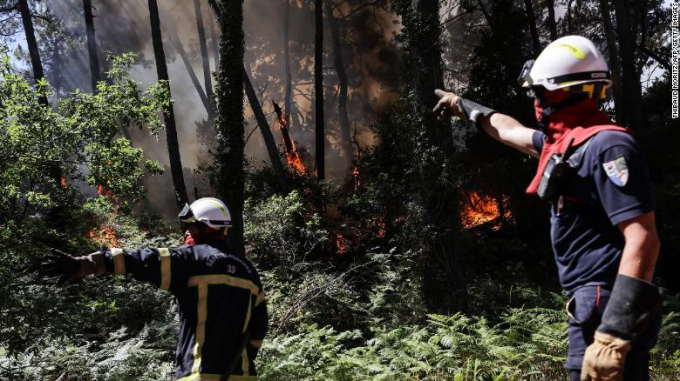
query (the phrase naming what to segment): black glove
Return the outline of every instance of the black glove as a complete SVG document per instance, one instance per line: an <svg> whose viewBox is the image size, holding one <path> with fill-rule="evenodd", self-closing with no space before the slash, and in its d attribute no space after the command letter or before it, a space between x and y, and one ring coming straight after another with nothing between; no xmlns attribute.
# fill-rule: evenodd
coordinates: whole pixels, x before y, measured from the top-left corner
<svg viewBox="0 0 680 381"><path fill-rule="evenodd" d="M46 256L46 260L41 264L40 275L51 277L59 277L57 284L61 285L67 281L74 278L79 274L81 265L78 260L59 250L55 249L51 249L51 252Z"/></svg>
<svg viewBox="0 0 680 381"><path fill-rule="evenodd" d="M595 333L594 341L585 351L582 368L581 381L622 381L626 356L632 345L639 336L660 313L662 305L662 294L659 288L652 284L640 279L618 274L613 290L602 318L602 322Z"/></svg>
<svg viewBox="0 0 680 381"><path fill-rule="evenodd" d="M600 324L598 331L618 337L628 341L634 341L660 313L662 308L663 295L660 289L656 286L643 280L619 274L616 279L614 287Z"/></svg>

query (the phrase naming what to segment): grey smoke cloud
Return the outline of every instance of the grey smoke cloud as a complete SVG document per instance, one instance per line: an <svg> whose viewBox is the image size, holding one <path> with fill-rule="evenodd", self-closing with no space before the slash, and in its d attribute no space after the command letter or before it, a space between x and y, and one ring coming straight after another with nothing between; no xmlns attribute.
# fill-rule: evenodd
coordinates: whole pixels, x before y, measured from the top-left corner
<svg viewBox="0 0 680 381"><path fill-rule="evenodd" d="M357 129L361 145L373 144L373 137L366 127L398 97L399 81L399 53L393 41L394 16L385 10L366 7L356 12L366 1L353 0L342 4L336 13L337 18L351 13L349 18L339 20L345 65L349 79L349 108L352 127ZM175 33L189 57L190 67L204 87L194 6L192 0L158 0L164 41L180 142L181 158L187 174L207 157L207 147L197 138L197 124L206 119L208 114L179 55L170 42L170 33ZM284 0L245 0L244 5L244 29L246 37L246 65L250 68L254 84L275 137L281 141L271 100L283 105L285 84L283 54ZM147 0L93 0L97 41L100 48L100 62L104 63L104 51L115 53L136 52L140 62L132 68L131 75L144 86L157 81L151 38ZM294 92L294 111L290 128L293 138L310 153L314 154L313 111L313 9L309 1L292 0L290 37ZM345 179L347 172L338 142L339 133L336 90L337 77L332 65L332 50L329 30L326 25L324 75L328 140L326 163L329 177L339 183ZM89 91L89 71L86 46L72 51L63 64L65 87L71 90L78 88ZM49 0L53 13L68 25L71 33L84 39L85 29L81 0ZM144 131L132 131L133 144L144 148L147 156L168 166L167 150L164 133L160 133L158 140ZM172 189L167 179L150 179L146 184L154 195L150 200L154 209L163 209L172 204ZM254 131L245 149L250 162L256 165L266 165L269 160L260 132ZM216 22L206 0L200 0L207 38ZM247 134L257 126L246 101ZM216 71L217 58L209 40L210 69ZM189 175L186 179L190 195L194 176Z"/></svg>

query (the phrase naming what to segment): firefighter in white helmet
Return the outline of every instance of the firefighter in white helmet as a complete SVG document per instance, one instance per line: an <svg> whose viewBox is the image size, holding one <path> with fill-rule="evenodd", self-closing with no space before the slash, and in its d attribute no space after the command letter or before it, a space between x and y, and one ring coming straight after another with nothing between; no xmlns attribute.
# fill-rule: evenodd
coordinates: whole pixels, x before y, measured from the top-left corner
<svg viewBox="0 0 680 381"><path fill-rule="evenodd" d="M257 380L254 360L266 334L268 321L265 296L259 276L255 268L247 259L232 252L226 244L226 236L231 225L231 215L227 206L217 198L201 198L190 205L186 205L179 215L185 235L185 245L175 248L149 248L130 250L106 248L86 256L74 258L62 253L54 253L42 267L43 274L57 275L67 280L79 278L92 274L112 273L119 275L129 274L135 279L148 282L172 293L176 298L180 313L180 329L176 355L176 380Z"/></svg>
<svg viewBox="0 0 680 381"><path fill-rule="evenodd" d="M538 170L527 191L549 202L551 210L551 238L561 284L571 298L568 305L569 323L569 353L565 367L570 371L572 380L648 380L649 351L654 345L660 324L661 295L652 280L660 245L656 230L650 177L638 145L625 128L615 125L607 114L599 109L611 81L607 63L595 45L583 36L567 36L550 43L536 60L525 63L519 79L521 85L535 93L534 105L539 130L526 127L513 118L448 92L437 90L440 100L434 109L442 118L450 114L474 122L479 129L499 141L538 159Z"/></svg>

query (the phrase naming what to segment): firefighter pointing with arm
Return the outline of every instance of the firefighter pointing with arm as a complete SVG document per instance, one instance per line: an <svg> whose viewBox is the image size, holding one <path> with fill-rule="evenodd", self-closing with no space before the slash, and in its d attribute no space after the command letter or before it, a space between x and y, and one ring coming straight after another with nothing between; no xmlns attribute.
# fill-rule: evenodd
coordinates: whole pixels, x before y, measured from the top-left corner
<svg viewBox="0 0 680 381"><path fill-rule="evenodd" d="M231 253L226 244L226 235L231 223L230 213L226 205L216 198L202 198L185 207L179 216L185 231L186 245L176 248L147 248L134 250L108 249L82 257L73 258L63 254L55 255L43 265L43 272L74 279L93 274L113 273L118 275L129 274L135 279L148 282L172 293L176 298L179 309L180 326L176 358L176 378L183 381L196 380L257 380L254 361L267 329L267 313L264 293L258 272L246 258Z"/></svg>
<svg viewBox="0 0 680 381"><path fill-rule="evenodd" d="M656 230L650 178L639 147L628 130L613 124L608 115L600 110L599 103L611 81L607 64L598 50L590 40L579 36L567 36L552 42L537 59L526 63L520 77L522 85L533 90L536 99L534 105L540 130L527 128L511 117L439 89L436 94L441 98L434 111L441 115L450 114L475 123L478 128L495 139L539 159L537 173L526 191L549 201L551 206L551 239L561 284L571 298L567 307L569 318L569 350L566 365L572 380L648 380L649 352L655 343L660 324L661 297L659 289L651 283L660 245Z"/></svg>

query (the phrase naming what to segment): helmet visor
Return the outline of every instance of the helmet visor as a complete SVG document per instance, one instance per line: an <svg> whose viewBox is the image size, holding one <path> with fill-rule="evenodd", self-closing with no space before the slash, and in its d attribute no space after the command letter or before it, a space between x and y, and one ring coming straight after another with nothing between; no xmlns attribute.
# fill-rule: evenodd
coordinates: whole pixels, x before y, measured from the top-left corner
<svg viewBox="0 0 680 381"><path fill-rule="evenodd" d="M530 75L531 70L536 60L529 60L524 63L518 79L518 83L523 87L528 88L533 86L533 81Z"/></svg>
<svg viewBox="0 0 680 381"><path fill-rule="evenodd" d="M195 219L192 211L189 204L187 202L179 214L178 217L181 222L193 222L197 221Z"/></svg>

